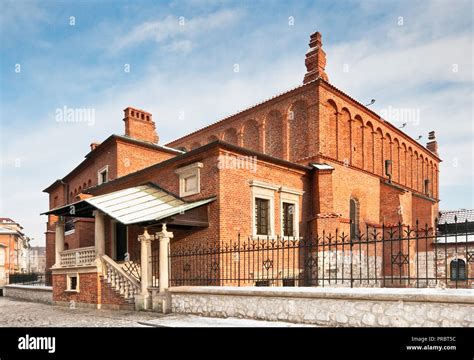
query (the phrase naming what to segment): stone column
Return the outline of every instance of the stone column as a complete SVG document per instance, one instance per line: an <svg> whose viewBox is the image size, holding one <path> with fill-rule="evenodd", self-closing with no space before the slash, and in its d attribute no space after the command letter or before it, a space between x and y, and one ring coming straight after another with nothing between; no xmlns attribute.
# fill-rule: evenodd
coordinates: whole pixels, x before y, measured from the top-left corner
<svg viewBox="0 0 474 360"><path fill-rule="evenodd" d="M166 224L162 224L162 231L155 234L155 238L159 240L159 293L154 295L153 302L153 309L159 311L163 313L167 313L171 312L171 297L168 291L169 283L169 257L170 239L174 236L172 232L167 232Z"/></svg>
<svg viewBox="0 0 474 360"><path fill-rule="evenodd" d="M155 238L159 239L159 287L160 293L168 289L169 285L169 251L170 241L175 235L171 232L167 232L166 224L162 224L162 231L155 234Z"/></svg>
<svg viewBox="0 0 474 360"><path fill-rule="evenodd" d="M96 257L100 257L100 256L105 254L105 234L104 215L100 211L96 210L93 212L95 219L95 243Z"/></svg>
<svg viewBox="0 0 474 360"><path fill-rule="evenodd" d="M63 250L64 252L65 232L65 227L64 218L61 216L59 216L55 226L55 263L54 267L60 267L60 254Z"/></svg>
<svg viewBox="0 0 474 360"><path fill-rule="evenodd" d="M138 310L142 309L146 310L151 308L151 300L148 288L152 286L152 264L150 260L151 252L151 242L155 237L149 234L146 227L144 229L144 233L138 237L138 241L140 241L141 245L141 250L140 257L141 261L140 265L141 273L141 291L140 295L135 296L135 300L136 309Z"/></svg>

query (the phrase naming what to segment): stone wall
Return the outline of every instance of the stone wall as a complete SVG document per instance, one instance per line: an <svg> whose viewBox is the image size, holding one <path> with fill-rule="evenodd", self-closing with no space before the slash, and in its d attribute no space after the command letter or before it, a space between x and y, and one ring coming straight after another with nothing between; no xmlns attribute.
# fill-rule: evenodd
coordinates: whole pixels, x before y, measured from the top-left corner
<svg viewBox="0 0 474 360"><path fill-rule="evenodd" d="M39 286L17 285L8 285L3 288L4 296L19 299L35 302L38 302L52 304L52 286Z"/></svg>
<svg viewBox="0 0 474 360"><path fill-rule="evenodd" d="M345 326L406 327L410 326L431 327L446 327L451 326L474 327L474 290L432 289L362 289L294 288L290 289L274 288L193 287L178 287L170 289L172 300L172 313L187 313L215 317L232 317L276 321L286 321L298 323L315 324L323 326Z"/></svg>

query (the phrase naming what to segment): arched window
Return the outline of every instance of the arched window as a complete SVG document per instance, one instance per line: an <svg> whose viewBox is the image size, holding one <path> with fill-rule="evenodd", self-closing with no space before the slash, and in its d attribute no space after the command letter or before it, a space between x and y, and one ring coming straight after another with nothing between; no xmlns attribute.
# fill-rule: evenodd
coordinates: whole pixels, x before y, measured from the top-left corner
<svg viewBox="0 0 474 360"><path fill-rule="evenodd" d="M359 204L357 200L353 198L350 201L350 235L351 239L357 239L359 235Z"/></svg>
<svg viewBox="0 0 474 360"><path fill-rule="evenodd" d="M466 280L466 272L465 261L461 259L455 259L457 260L452 260L450 264L450 275L451 273L450 279L455 281L456 280Z"/></svg>

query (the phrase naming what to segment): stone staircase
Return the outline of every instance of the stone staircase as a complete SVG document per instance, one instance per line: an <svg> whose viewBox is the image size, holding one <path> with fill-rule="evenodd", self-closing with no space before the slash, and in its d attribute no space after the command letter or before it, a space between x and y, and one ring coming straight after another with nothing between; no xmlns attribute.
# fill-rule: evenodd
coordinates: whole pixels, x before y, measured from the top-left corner
<svg viewBox="0 0 474 360"><path fill-rule="evenodd" d="M140 287L140 283L135 277L128 274L124 271L121 265L117 263L108 256L106 255L101 255L102 267L102 275L103 279L120 297L124 299L126 303L134 303L134 299L135 295L139 294L141 289Z"/></svg>

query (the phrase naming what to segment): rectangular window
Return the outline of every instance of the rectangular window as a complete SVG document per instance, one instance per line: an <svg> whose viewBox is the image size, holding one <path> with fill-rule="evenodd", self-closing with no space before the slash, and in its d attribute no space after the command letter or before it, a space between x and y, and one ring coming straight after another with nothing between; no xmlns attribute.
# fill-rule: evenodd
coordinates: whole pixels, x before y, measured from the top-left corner
<svg viewBox="0 0 474 360"><path fill-rule="evenodd" d="M197 177L196 175L192 175L190 176L185 178L184 180L184 184L185 192L187 193L192 192L196 192L197 190Z"/></svg>
<svg viewBox="0 0 474 360"><path fill-rule="evenodd" d="M105 183L109 180L108 173L108 166L107 166L102 169L98 171L98 183L99 185Z"/></svg>
<svg viewBox="0 0 474 360"><path fill-rule="evenodd" d="M100 173L100 183L104 183L107 182L108 178L107 170L105 170Z"/></svg>
<svg viewBox="0 0 474 360"><path fill-rule="evenodd" d="M73 274L69 275L68 273L67 278L67 290L70 291L79 291L79 279L78 274Z"/></svg>
<svg viewBox="0 0 474 360"><path fill-rule="evenodd" d="M269 235L269 221L270 223L269 214L269 207L270 201L266 199L255 198L255 209L256 215L255 213L256 235Z"/></svg>
<svg viewBox="0 0 474 360"><path fill-rule="evenodd" d="M75 225L74 218L66 218L65 221L65 229L66 235L72 233L74 233L75 227Z"/></svg>
<svg viewBox="0 0 474 360"><path fill-rule="evenodd" d="M293 236L295 235L294 231L295 209L295 205L291 203L285 203L284 201L283 206L282 212L283 230L283 235L286 236Z"/></svg>

